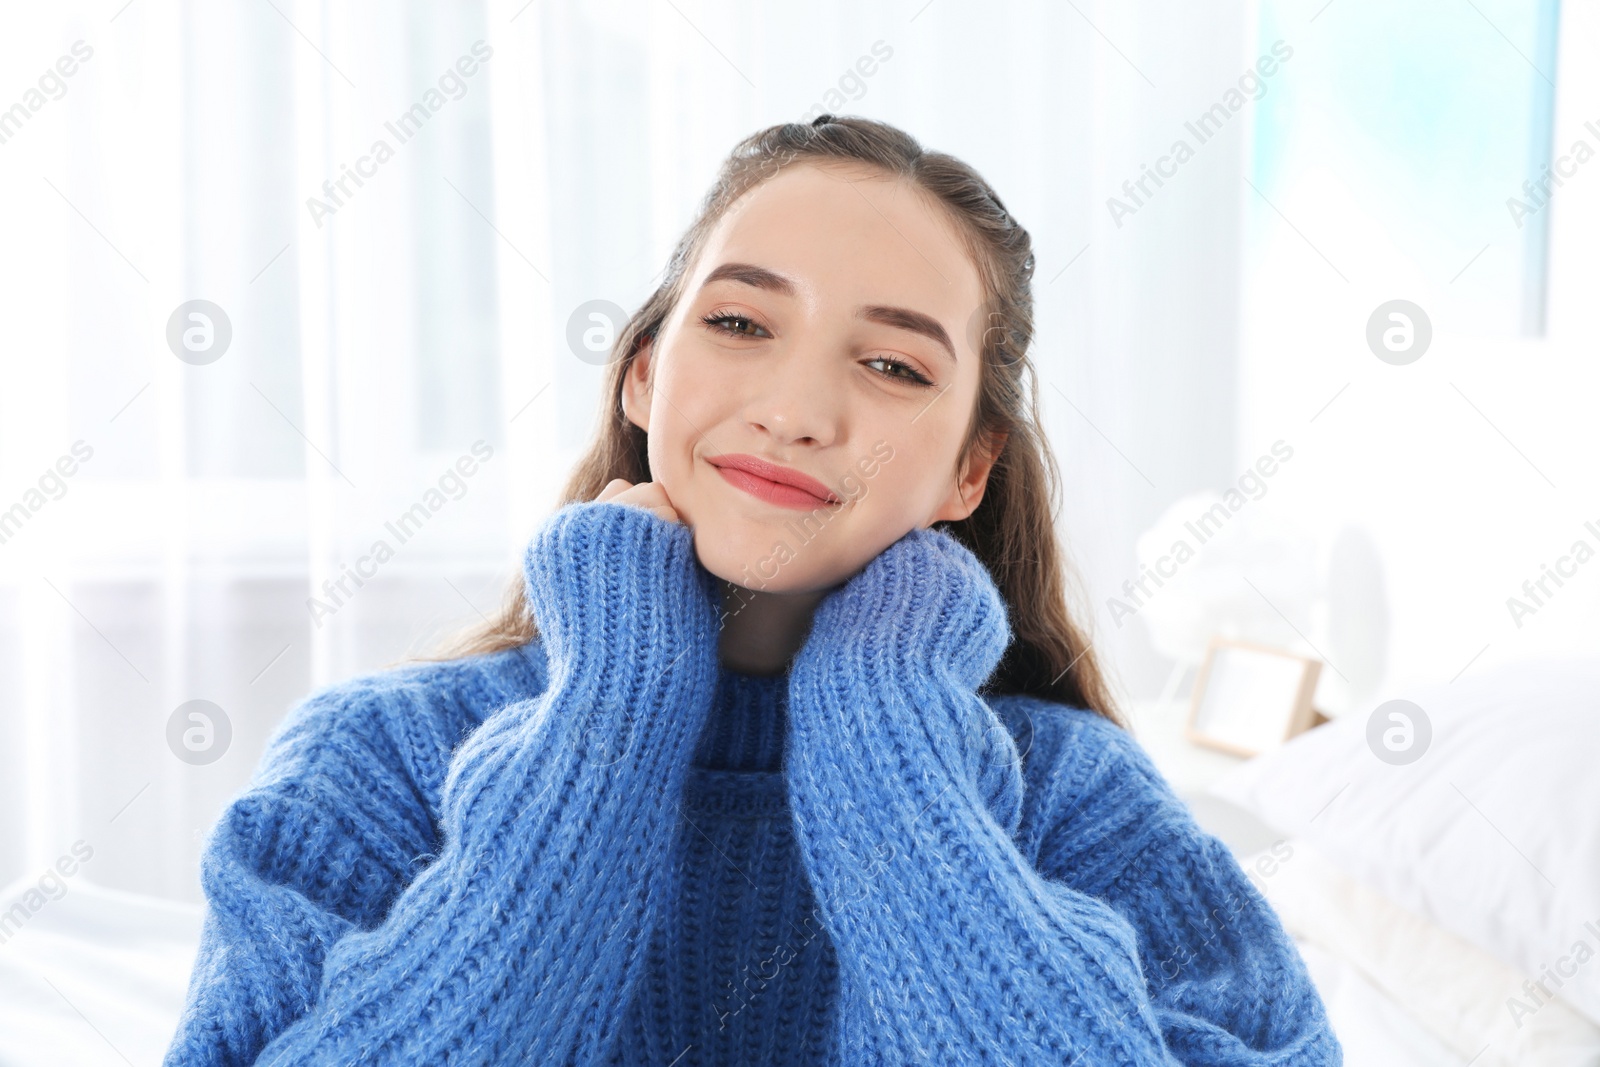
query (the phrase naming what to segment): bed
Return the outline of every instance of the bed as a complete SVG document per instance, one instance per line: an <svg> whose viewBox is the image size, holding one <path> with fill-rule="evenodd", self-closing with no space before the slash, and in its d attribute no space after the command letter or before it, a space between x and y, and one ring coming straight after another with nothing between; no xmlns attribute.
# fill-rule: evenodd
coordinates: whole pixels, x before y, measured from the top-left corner
<svg viewBox="0 0 1600 1067"><path fill-rule="evenodd" d="M1552 658L1485 667L1454 680L1385 695L1367 712L1321 725L1215 779L1191 805L1202 822L1229 843L1299 945L1329 1005L1352 1063L1455 1063L1480 1067L1592 1067L1600 1064L1600 707L1600 659ZM1366 1040L1391 1030L1390 1055Z"/></svg>
<svg viewBox="0 0 1600 1067"><path fill-rule="evenodd" d="M1600 660L1522 664L1406 694L1431 721L1431 750L1410 764L1395 765L1374 757L1367 719L1342 718L1310 731L1272 752L1241 763L1187 799L1205 827L1228 843L1297 944L1329 1010L1351 1067L1600 1067L1600 750ZM203 916L198 907L104 889L77 875L58 898L45 901L0 948L0 1067L71 1064L87 1067L159 1064L181 1008ZM28 878L0 892L0 914L38 885ZM1573 950L1585 938L1596 954L1578 961Z"/></svg>
<svg viewBox="0 0 1600 1067"><path fill-rule="evenodd" d="M44 901L0 947L0 1066L19 1067L72 1064L76 1067L154 1067L159 1064L175 1029L199 937L203 913L200 907L102 888L78 874L64 880L65 893ZM38 888L37 878L15 882L0 894L0 915Z"/></svg>

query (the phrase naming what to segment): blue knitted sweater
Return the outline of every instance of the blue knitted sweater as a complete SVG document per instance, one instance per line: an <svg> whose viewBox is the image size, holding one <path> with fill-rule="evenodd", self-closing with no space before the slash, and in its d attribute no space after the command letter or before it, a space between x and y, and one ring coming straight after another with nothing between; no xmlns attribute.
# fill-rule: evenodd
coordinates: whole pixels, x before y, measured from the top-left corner
<svg viewBox="0 0 1600 1067"><path fill-rule="evenodd" d="M185 1007L165 1065L697 1064L1328 1065L1342 1062L1321 1001L1276 917L1220 841L1201 831L1131 737L1097 714L1030 697L978 695L1012 636L1003 601L980 561L945 532L913 529L820 603L805 645L780 676L745 675L719 666L719 586L695 557L692 531L634 506L590 501L556 510L530 540L523 571L540 638L505 652L381 670L317 692L295 706L273 735L249 785L227 807L205 842L201 875L209 905Z"/></svg>

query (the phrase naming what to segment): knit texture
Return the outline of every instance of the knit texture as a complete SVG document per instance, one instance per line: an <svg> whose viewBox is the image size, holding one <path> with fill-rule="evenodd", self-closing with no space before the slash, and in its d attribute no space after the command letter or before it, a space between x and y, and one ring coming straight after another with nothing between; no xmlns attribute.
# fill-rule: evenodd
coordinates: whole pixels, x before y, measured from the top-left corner
<svg viewBox="0 0 1600 1067"><path fill-rule="evenodd" d="M523 561L529 600L542 636L507 652L378 671L319 691L295 706L273 735L249 786L228 805L206 840L200 872L209 907L183 1013L165 1065L701 1064L1334 1065L1343 1062L1323 1006L1291 941L1225 846L1200 829L1133 739L1095 713L1031 697L979 695L1011 637L1003 602L980 561L945 532L912 530L820 603L807 641L783 675L751 676L719 666L719 584L696 560L691 530L626 504L591 502L562 507L537 530Z"/></svg>

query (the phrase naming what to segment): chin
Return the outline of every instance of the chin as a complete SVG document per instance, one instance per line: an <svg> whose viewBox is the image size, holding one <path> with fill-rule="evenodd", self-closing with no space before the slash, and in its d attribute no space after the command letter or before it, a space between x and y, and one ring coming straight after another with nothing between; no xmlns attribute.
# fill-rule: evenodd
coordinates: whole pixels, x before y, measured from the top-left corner
<svg viewBox="0 0 1600 1067"><path fill-rule="evenodd" d="M695 550L701 565L716 577L753 591L775 593L806 592L827 584L818 580L828 563L821 537L807 542L799 520L805 513L797 512L793 525L758 523L739 518L707 518L695 523Z"/></svg>

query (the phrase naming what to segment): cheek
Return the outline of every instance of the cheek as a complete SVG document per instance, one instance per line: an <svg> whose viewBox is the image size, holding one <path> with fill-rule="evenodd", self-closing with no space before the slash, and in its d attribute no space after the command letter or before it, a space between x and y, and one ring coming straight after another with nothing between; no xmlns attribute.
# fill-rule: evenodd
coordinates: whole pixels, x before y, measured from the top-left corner
<svg viewBox="0 0 1600 1067"><path fill-rule="evenodd" d="M692 354L673 352L674 359L664 362L655 385L650 412L647 447L651 480L661 486L685 522L699 524L716 518L712 503L717 487L706 482L719 476L703 462L703 455L716 453L726 435L719 435L718 428L728 423L728 390L715 388L702 359L698 364Z"/></svg>
<svg viewBox="0 0 1600 1067"><path fill-rule="evenodd" d="M856 458L854 466L858 490L866 505L875 511L891 512L909 525L921 519L920 513L943 495L952 480L944 475L950 463L948 440L941 436L944 432L924 416L918 425L906 426L902 420L880 426ZM923 421L930 421L930 433L919 425Z"/></svg>
<svg viewBox="0 0 1600 1067"><path fill-rule="evenodd" d="M697 381L694 369L687 360L677 359L664 363L653 386L649 425L649 449L653 471L658 469L673 470L685 463L684 454L691 450L700 435L700 428L707 427L710 416L704 409L707 391L702 383Z"/></svg>

